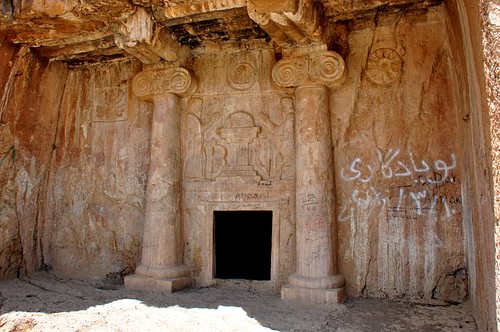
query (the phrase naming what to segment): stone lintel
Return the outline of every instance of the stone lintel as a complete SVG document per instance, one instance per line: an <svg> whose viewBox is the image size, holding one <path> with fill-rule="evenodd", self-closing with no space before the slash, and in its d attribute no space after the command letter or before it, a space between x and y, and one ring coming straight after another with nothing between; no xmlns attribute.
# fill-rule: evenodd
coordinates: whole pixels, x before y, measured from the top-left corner
<svg viewBox="0 0 500 332"><path fill-rule="evenodd" d="M114 33L115 44L120 48L124 50L146 64L154 64L163 61L181 61L188 58L190 51L188 47L180 44L165 26L154 22L153 17L149 14L145 8L137 7L136 12L127 18L125 22L112 24L112 29Z"/></svg>
<svg viewBox="0 0 500 332"><path fill-rule="evenodd" d="M161 0L132 0L132 4L133 3L136 5L142 6L144 7L159 6L163 4L163 1Z"/></svg>
<svg viewBox="0 0 500 332"><path fill-rule="evenodd" d="M308 53L291 57L290 58L281 60L275 64L272 73L273 80L279 87L296 87L310 85L322 85L331 88L340 86L345 81L345 63L341 56L337 53L332 51L322 51L315 53Z"/></svg>
<svg viewBox="0 0 500 332"><path fill-rule="evenodd" d="M249 17L258 24L263 30L267 32L274 41L281 47L300 46L323 42L325 35L323 32L326 20L323 7L320 2L312 0L275 0L271 1L259 0L247 0L247 9Z"/></svg>
<svg viewBox="0 0 500 332"><path fill-rule="evenodd" d="M168 93L176 94L182 96L191 94L195 92L197 88L197 83L196 79L187 69L180 67L176 67L172 68L166 68L150 70L146 70L136 75L133 80L132 87L135 94L139 97L146 100L151 100L156 96Z"/></svg>
<svg viewBox="0 0 500 332"><path fill-rule="evenodd" d="M246 6L245 0L227 0L223 1L203 0L199 0L195 1L186 1L182 3L177 3L174 5L170 5L158 6L154 9L156 18L160 21L166 21L166 20L179 18L187 16L197 15L219 11L230 10L230 9L241 8ZM154 1L148 0L141 0L150 3Z"/></svg>
<svg viewBox="0 0 500 332"><path fill-rule="evenodd" d="M247 3L252 6L257 11L261 13L272 13L270 12L279 13L290 12L292 13L297 12L299 4L297 0L248 0Z"/></svg>

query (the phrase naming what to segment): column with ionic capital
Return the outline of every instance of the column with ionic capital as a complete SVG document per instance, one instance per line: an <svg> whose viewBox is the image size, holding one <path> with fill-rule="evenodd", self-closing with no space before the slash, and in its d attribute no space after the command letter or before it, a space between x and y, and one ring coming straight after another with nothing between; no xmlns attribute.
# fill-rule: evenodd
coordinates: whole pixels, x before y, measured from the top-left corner
<svg viewBox="0 0 500 332"><path fill-rule="evenodd" d="M150 161L146 191L145 216L141 263L137 268L134 275L126 276L125 281L125 287L132 289L151 289L172 292L191 286L191 275L190 270L183 262L183 253L182 227L180 216L181 180L180 119L179 105L178 101L180 97L194 92L197 86L194 77L184 68L169 68L144 71L135 76L132 85L134 93L142 99L153 102L154 106L151 127L150 154Z"/></svg>
<svg viewBox="0 0 500 332"><path fill-rule="evenodd" d="M321 51L278 61L273 68L273 81L281 87L293 87L295 103L296 185L296 245L297 249L296 272L289 277L289 285L283 286L281 292L282 298L317 303L339 303L345 299L345 279L337 272L337 258L335 216L334 161L330 121L329 98L329 89L339 86L343 83L345 75L345 63L339 54L329 51Z"/></svg>

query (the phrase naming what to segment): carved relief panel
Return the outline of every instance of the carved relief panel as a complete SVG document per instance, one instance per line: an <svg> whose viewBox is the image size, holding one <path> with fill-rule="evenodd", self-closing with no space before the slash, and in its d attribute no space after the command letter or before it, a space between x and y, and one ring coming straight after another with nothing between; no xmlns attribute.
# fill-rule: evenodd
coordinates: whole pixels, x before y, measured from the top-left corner
<svg viewBox="0 0 500 332"><path fill-rule="evenodd" d="M286 97L274 97L270 95L266 95L251 101L241 101L242 97L216 98L209 98L208 103L201 98L194 98L189 101L187 109L182 118L183 158L183 174L185 180L212 181L218 178L245 177L251 178L256 182L263 180L291 180L294 176L294 120L293 99ZM206 104L212 106L207 110ZM233 108L237 103L238 107Z"/></svg>
<svg viewBox="0 0 500 332"><path fill-rule="evenodd" d="M241 55L232 56L228 61L227 76L227 81L232 88L238 90L244 91L252 88L258 79L258 73L257 62L255 56L251 53L246 52Z"/></svg>
<svg viewBox="0 0 500 332"><path fill-rule="evenodd" d="M258 113L258 117L263 127L264 137L259 143L261 147L268 147L259 153L256 162L261 172L268 179L275 180L289 180L294 178L295 170L294 125L294 118L293 98L284 97L280 99L279 108L279 112L270 113L262 111Z"/></svg>
<svg viewBox="0 0 500 332"><path fill-rule="evenodd" d="M129 77L115 66L109 66L108 70L94 71L95 78L92 89L94 105L93 104L92 122L111 122L124 121L128 120Z"/></svg>
<svg viewBox="0 0 500 332"><path fill-rule="evenodd" d="M262 52L239 52L226 55L223 66L218 59L214 76L205 77L201 67L200 82L215 81L210 84L201 84L197 95L186 102L181 120L181 126L183 154L183 181L231 181L238 177L247 183L257 184L263 181L272 181L293 180L295 171L294 126L294 113L293 98L286 96L280 96L271 88L271 68L275 60ZM207 85L223 85L217 92ZM210 60L205 60L204 65L209 66Z"/></svg>
<svg viewBox="0 0 500 332"><path fill-rule="evenodd" d="M181 118L181 134L184 206L183 217L188 244L184 252L188 261L194 268L193 275L198 285L211 285L214 281L214 239L213 235L214 211L237 210L267 210L273 212L272 232L271 287L277 287L285 282L287 276L292 272L295 243L292 239L295 231L294 212L295 145L294 138L294 103L292 98L277 92L271 82L271 70L275 60L271 50L231 53L217 57L208 55L194 64L194 71L199 79L199 90L195 96L184 102Z"/></svg>

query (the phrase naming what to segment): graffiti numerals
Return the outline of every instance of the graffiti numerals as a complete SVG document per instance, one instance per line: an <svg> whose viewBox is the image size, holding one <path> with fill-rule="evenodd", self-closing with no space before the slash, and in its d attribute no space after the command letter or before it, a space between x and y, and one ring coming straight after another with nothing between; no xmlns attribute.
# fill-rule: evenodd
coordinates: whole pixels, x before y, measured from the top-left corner
<svg viewBox="0 0 500 332"><path fill-rule="evenodd" d="M318 210L319 204L318 198L316 194L311 193L306 195L302 198L302 206L305 211L313 212Z"/></svg>
<svg viewBox="0 0 500 332"><path fill-rule="evenodd" d="M451 185L459 184L459 179L451 172L458 167L456 157L452 152L445 160L420 160L415 158L412 152L402 153L400 149L389 149L384 153L377 149L376 156L372 162L365 162L359 157L354 158L348 167L340 169L340 176L344 181L352 182L356 185L347 201L340 209L339 221L348 221L355 211L364 213L368 213L374 207L382 207L388 220L397 219L415 220L421 217L427 217L436 218L440 216L451 218L461 212L462 198L459 193L460 187ZM401 186L402 180L407 182Z"/></svg>

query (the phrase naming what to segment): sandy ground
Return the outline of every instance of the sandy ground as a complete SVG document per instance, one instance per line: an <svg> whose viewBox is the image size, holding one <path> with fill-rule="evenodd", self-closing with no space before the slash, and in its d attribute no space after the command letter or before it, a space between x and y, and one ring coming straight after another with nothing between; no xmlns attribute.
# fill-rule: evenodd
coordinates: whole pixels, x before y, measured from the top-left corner
<svg viewBox="0 0 500 332"><path fill-rule="evenodd" d="M187 290L171 294L164 294L157 292L141 292L127 290L122 286L73 280L59 280L49 273L43 272L22 280L14 280L0 283L0 331L183 331L292 331L296 332L321 331L478 331L466 305L452 306L428 306L371 299L349 299L342 305L312 305L283 301L275 294L260 290L247 283L217 287Z"/></svg>

